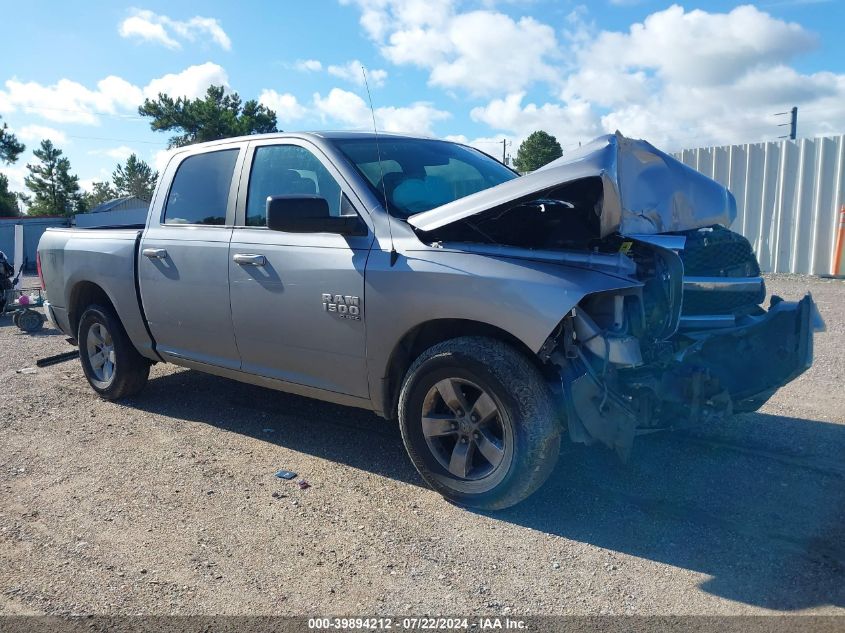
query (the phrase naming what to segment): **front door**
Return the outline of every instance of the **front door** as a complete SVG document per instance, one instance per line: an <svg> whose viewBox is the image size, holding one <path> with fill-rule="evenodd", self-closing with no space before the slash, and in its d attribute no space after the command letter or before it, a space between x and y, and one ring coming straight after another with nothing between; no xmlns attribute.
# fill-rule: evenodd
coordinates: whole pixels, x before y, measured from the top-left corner
<svg viewBox="0 0 845 633"><path fill-rule="evenodd" d="M164 358L176 361L183 359L234 369L240 368L240 361L235 341L229 304L229 243L231 238L236 194L235 175L240 149L236 146L218 151L190 154L179 163L165 201L158 200L141 244L138 263L141 298L150 329L156 341L157 350Z"/></svg>
<svg viewBox="0 0 845 633"><path fill-rule="evenodd" d="M267 197L275 195L317 195L326 199L332 213L339 215L359 213L351 201L354 197L340 175L315 147L304 141L289 140L282 144L277 140L252 143L246 157L249 173L245 170L241 182L237 221L230 246L229 269L231 308L236 341L244 371L294 383L360 397L368 396L365 354L365 317L364 272L373 234L369 228L367 236L346 236L324 233L286 233L267 229L265 215Z"/></svg>

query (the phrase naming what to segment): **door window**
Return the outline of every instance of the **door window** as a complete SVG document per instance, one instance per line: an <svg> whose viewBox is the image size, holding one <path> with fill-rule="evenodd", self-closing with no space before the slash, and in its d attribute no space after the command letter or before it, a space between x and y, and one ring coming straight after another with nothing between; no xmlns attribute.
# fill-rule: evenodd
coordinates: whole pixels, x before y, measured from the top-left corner
<svg viewBox="0 0 845 633"><path fill-rule="evenodd" d="M168 196L164 217L164 224L182 224L225 225L229 193L239 149L232 149L193 155L184 159L178 168Z"/></svg>
<svg viewBox="0 0 845 633"><path fill-rule="evenodd" d="M354 213L349 202L345 201L339 184L322 163L313 153L302 147L294 145L259 146L255 151L250 178L247 199L246 226L266 226L266 202L268 197L276 195L316 195L326 199L331 215L336 216Z"/></svg>

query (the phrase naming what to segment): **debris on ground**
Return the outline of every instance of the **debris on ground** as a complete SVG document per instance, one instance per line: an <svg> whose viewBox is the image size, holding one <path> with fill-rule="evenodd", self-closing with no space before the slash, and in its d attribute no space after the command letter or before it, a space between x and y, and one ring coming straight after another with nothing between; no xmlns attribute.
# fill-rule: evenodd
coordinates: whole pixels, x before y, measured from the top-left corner
<svg viewBox="0 0 845 633"><path fill-rule="evenodd" d="M26 367L16 371L16 373L21 374L36 374L37 372L37 368L33 367Z"/></svg>
<svg viewBox="0 0 845 633"><path fill-rule="evenodd" d="M306 480L302 479L301 479L297 482L300 489L303 490L310 488L311 486Z"/></svg>
<svg viewBox="0 0 845 633"><path fill-rule="evenodd" d="M75 359L80 355L77 349L72 351L39 359L35 362L37 367L44 367Z"/></svg>
<svg viewBox="0 0 845 633"><path fill-rule="evenodd" d="M294 479L297 475L297 473L288 470L282 469L275 473L275 476L278 478L288 480Z"/></svg>

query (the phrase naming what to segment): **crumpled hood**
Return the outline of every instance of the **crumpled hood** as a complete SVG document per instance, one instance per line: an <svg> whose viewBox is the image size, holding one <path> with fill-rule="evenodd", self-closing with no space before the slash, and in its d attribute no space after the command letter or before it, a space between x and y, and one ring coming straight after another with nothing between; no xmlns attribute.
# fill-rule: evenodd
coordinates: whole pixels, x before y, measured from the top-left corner
<svg viewBox="0 0 845 633"><path fill-rule="evenodd" d="M422 231L431 231L475 215L543 197L544 193L570 182L586 178L601 178L603 190L602 202L599 209L601 238L616 232L624 235L649 234L689 230L718 224L728 227L736 217L736 203L732 194L723 186L642 140L628 139L618 132L612 135L605 135L529 174L408 218L409 224Z"/></svg>

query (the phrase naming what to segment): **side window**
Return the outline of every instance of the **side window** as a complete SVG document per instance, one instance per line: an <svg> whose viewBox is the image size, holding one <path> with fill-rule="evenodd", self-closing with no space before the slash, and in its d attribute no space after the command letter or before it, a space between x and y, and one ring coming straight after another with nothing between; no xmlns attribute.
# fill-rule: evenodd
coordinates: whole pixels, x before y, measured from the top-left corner
<svg viewBox="0 0 845 633"><path fill-rule="evenodd" d="M255 151L250 178L247 199L246 226L266 226L266 201L268 197L276 195L316 195L327 199L330 212L334 217L354 212L347 200L344 204L340 186L316 156L305 148L294 145L259 146Z"/></svg>
<svg viewBox="0 0 845 633"><path fill-rule="evenodd" d="M169 193L165 209L164 224L186 224L225 225L228 200L234 169L239 150L232 149L189 156L179 166Z"/></svg>

